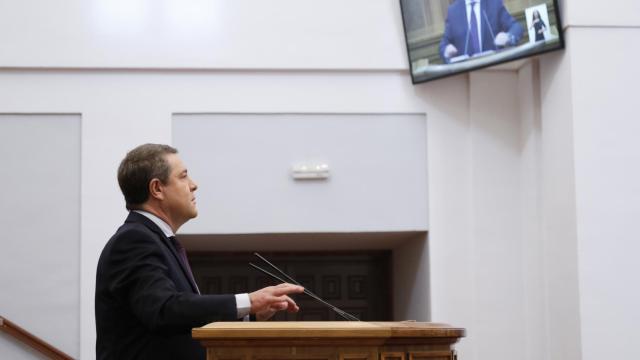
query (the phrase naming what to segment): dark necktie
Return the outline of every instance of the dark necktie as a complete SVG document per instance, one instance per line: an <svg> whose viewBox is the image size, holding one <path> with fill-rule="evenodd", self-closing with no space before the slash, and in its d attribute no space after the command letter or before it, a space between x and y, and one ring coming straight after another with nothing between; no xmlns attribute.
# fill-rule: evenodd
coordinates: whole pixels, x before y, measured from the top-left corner
<svg viewBox="0 0 640 360"><path fill-rule="evenodd" d="M480 48L478 30L478 25L474 8L477 3L476 1L471 1L470 4L471 9L469 14L470 16L469 40L468 49L468 55L472 55L480 52Z"/></svg>
<svg viewBox="0 0 640 360"><path fill-rule="evenodd" d="M187 270L189 279L195 287L198 294L200 294L199 288L196 283L189 264L186 251L185 249L177 239L174 235L169 238L179 255L181 261L184 266Z"/></svg>

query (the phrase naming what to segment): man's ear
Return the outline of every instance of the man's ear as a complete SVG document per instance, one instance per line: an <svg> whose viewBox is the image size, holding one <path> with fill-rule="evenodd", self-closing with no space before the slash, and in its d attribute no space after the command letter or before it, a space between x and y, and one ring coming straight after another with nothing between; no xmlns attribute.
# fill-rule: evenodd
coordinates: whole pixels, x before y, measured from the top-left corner
<svg viewBox="0 0 640 360"><path fill-rule="evenodd" d="M149 182L149 197L154 199L163 200L164 198L164 191L162 182L159 179L155 178Z"/></svg>

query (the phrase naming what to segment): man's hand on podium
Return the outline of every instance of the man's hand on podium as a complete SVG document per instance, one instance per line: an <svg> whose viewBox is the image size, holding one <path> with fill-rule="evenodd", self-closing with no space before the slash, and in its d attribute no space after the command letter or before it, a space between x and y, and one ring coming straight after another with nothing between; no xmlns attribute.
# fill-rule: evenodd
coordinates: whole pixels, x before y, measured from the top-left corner
<svg viewBox="0 0 640 360"><path fill-rule="evenodd" d="M508 45L514 45L513 42L512 36L510 34L503 32L501 32L496 35L494 43L495 43L496 47L504 47Z"/></svg>
<svg viewBox="0 0 640 360"><path fill-rule="evenodd" d="M266 287L249 294L251 305L250 313L255 314L258 321L262 321L267 320L273 316L276 312L284 310L291 312L296 312L300 309L293 300L287 294L303 293L304 288L300 286L287 283L282 283L281 285Z"/></svg>
<svg viewBox="0 0 640 360"><path fill-rule="evenodd" d="M457 55L458 51L456 47L454 45L450 44L449 44L445 47L444 51L444 55L446 58L450 58L456 55Z"/></svg>

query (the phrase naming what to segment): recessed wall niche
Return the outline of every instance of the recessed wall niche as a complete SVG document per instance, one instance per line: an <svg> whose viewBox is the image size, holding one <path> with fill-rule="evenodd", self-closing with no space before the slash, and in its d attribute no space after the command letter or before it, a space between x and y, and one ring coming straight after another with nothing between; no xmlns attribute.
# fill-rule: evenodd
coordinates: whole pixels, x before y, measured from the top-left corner
<svg viewBox="0 0 640 360"><path fill-rule="evenodd" d="M195 192L200 214L181 229L181 236L190 254L196 255L202 252L230 253L264 251L291 260L282 254L294 252L321 252L328 256L346 252L363 254L378 251L386 251L390 265L384 274L391 282L387 289L376 289L356 271L345 269L338 276L327 269L325 276L305 280L339 303L350 296L354 299L354 311L359 311L357 303L371 291L388 298L387 309L376 314L378 318L429 320L427 235L428 225L426 114L198 114L184 113L173 115L173 144L178 148L190 174L200 187ZM302 161L327 163L331 172L328 179L300 181L293 180L290 172L292 165ZM250 279L237 276L233 279L208 279L211 287L239 289L252 284ZM309 318L324 316L319 308L316 314L308 314ZM240 263L240 272L246 272L245 265Z"/></svg>

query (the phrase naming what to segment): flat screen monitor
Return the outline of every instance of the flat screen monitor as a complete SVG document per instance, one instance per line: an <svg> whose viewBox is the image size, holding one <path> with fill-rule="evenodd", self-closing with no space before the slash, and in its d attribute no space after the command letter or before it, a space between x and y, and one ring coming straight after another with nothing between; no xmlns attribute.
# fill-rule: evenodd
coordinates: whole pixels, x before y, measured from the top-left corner
<svg viewBox="0 0 640 360"><path fill-rule="evenodd" d="M414 84L494 65L564 48L561 23L557 0L400 0L406 41L412 78Z"/></svg>

